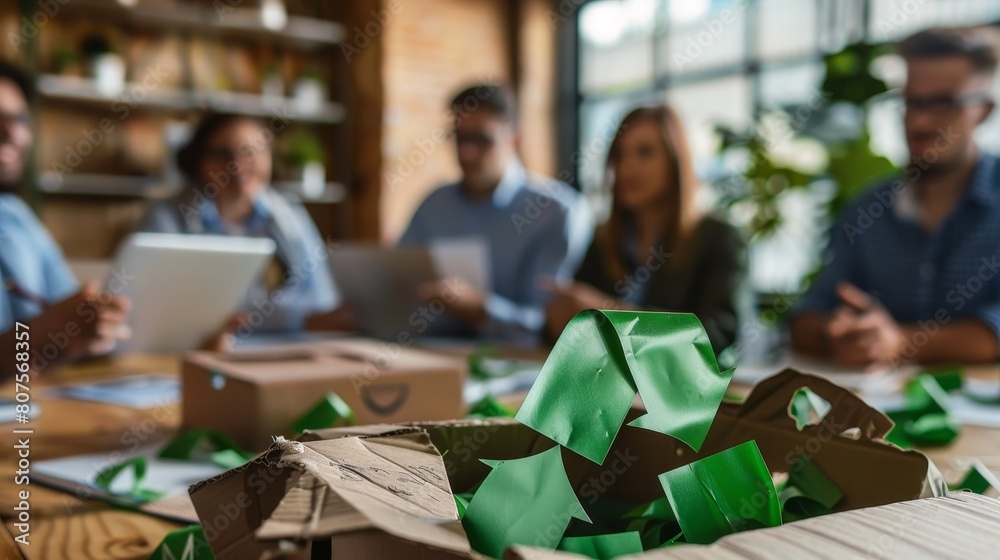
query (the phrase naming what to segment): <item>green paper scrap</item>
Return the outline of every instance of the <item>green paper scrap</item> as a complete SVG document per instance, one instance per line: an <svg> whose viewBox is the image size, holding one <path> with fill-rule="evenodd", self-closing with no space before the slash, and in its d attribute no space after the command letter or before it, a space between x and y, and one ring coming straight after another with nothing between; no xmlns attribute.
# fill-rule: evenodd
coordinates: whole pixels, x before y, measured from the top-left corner
<svg viewBox="0 0 1000 560"><path fill-rule="evenodd" d="M832 510L795 487L788 487L779 492L779 502L782 508L782 519L783 523L787 523L804 519L830 514Z"/></svg>
<svg viewBox="0 0 1000 560"><path fill-rule="evenodd" d="M643 553L643 548L639 533L632 531L627 532L592 536L572 537L565 537L559 543L557 549L568 552L584 555L597 560L611 560L618 557L632 554Z"/></svg>
<svg viewBox="0 0 1000 560"><path fill-rule="evenodd" d="M520 459L497 462L469 504L462 522L473 548L480 553L495 558L500 558L507 547L517 544L553 549L560 542L572 518L590 523L589 518L579 502L566 476L560 448L554 447L544 452Z"/></svg>
<svg viewBox="0 0 1000 560"><path fill-rule="evenodd" d="M904 389L906 404L904 408L886 412L895 425L885 439L903 448L918 446L930 447L948 445L961 433L958 424L953 421L947 410L948 395L933 375L922 374L908 381ZM946 377L945 382L950 383Z"/></svg>
<svg viewBox="0 0 1000 560"><path fill-rule="evenodd" d="M517 414L516 419L560 444L598 464L603 463L636 395L640 395L647 412L629 425L676 437L697 451L705 439L732 376L732 370L720 372L710 342L700 321L693 314L649 312L587 310L576 315L564 329Z"/></svg>
<svg viewBox="0 0 1000 560"><path fill-rule="evenodd" d="M674 541L683 534L668 500L664 497L639 507L625 514L624 518L629 521L627 531L635 531L639 533L644 550L655 548Z"/></svg>
<svg viewBox="0 0 1000 560"><path fill-rule="evenodd" d="M169 532L150 556L150 560L214 560L214 556L208 543L201 525L191 525L184 528Z"/></svg>
<svg viewBox="0 0 1000 560"><path fill-rule="evenodd" d="M794 467L791 469L786 487L797 487L804 495L813 499L827 508L832 508L844 498L843 492L807 457L800 456Z"/></svg>
<svg viewBox="0 0 1000 560"><path fill-rule="evenodd" d="M459 514L459 519L462 519L465 515L467 511L470 499L460 494L454 494L454 498L456 503L457 510Z"/></svg>
<svg viewBox="0 0 1000 560"><path fill-rule="evenodd" d="M770 474L755 442L752 440L660 475L659 479L682 530L687 543L709 544L725 535L745 530L781 525L781 508Z"/></svg>
<svg viewBox="0 0 1000 560"><path fill-rule="evenodd" d="M142 488L148 465L146 457L142 456L135 456L101 470L96 476L95 485L113 495L125 497L139 503L147 503L158 499L163 496L158 492ZM133 477L132 488L124 494L114 492L110 489L114 481L124 472L128 469L132 469Z"/></svg>
<svg viewBox="0 0 1000 560"><path fill-rule="evenodd" d="M953 485L949 485L949 491L960 491L967 490L979 494L985 494L991 487L995 490L1000 491L1000 482L994 474L979 460L975 460L970 467L963 480Z"/></svg>
<svg viewBox="0 0 1000 560"><path fill-rule="evenodd" d="M467 415L468 418L485 418L504 417L513 418L515 415L515 411L503 405L488 394L470 408Z"/></svg>
<svg viewBox="0 0 1000 560"><path fill-rule="evenodd" d="M947 393L953 392L961 389L963 384L963 373L961 367L953 366L952 367L936 368L932 370L923 371L919 374L924 375L924 374L932 376L939 386Z"/></svg>
<svg viewBox="0 0 1000 560"><path fill-rule="evenodd" d="M313 430L329 428L341 423L348 425L353 425L355 421L355 416L352 409L336 393L328 392L302 415L294 424L293 428L297 434L309 430Z"/></svg>
<svg viewBox="0 0 1000 560"><path fill-rule="evenodd" d="M796 423L796 428L800 431L808 426L817 425L822 421L832 408L829 402L824 399L807 387L802 387L796 391L789 406L791 414Z"/></svg>
<svg viewBox="0 0 1000 560"><path fill-rule="evenodd" d="M216 450L208 456L212 462L227 470L241 466L254 457L254 454L246 450L230 437L218 431L209 429L189 429L180 433L164 446L158 456L165 459L193 460L203 444L208 444Z"/></svg>

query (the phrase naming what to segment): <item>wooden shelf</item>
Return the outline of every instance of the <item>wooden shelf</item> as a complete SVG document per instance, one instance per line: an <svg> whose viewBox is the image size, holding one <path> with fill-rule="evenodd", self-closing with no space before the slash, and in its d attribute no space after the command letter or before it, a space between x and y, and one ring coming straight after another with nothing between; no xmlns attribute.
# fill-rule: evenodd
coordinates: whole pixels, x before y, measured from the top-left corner
<svg viewBox="0 0 1000 560"><path fill-rule="evenodd" d="M189 112L209 109L220 112L230 112L260 117L283 116L293 121L309 123L334 124L343 122L346 114L342 104L326 102L317 110L303 110L296 98L272 97L255 94L222 91L200 92L162 87L145 90L141 101L135 101L136 97L129 93L143 87L138 84L127 84L120 93L103 92L92 79L52 75L41 75L38 81L38 91L46 99L104 106L113 111L118 107L136 107L175 112Z"/></svg>
<svg viewBox="0 0 1000 560"><path fill-rule="evenodd" d="M344 27L338 23L314 18L288 15L284 28L274 29L263 26L259 9L253 8L229 7L228 3L222 2L220 12L213 9L181 3L174 5L144 5L141 0L133 7L125 6L113 0L74 0L61 7L60 17L64 14L95 19L99 18L137 27L218 36L240 38L309 50L324 48L341 43L345 36Z"/></svg>
<svg viewBox="0 0 1000 560"><path fill-rule="evenodd" d="M327 183L325 195L316 198L305 197L301 191L301 184L298 182L285 182L279 181L273 183L273 187L282 192L289 193L299 198L303 203L310 204L338 204L347 200L347 191L343 184L337 183Z"/></svg>
<svg viewBox="0 0 1000 560"><path fill-rule="evenodd" d="M69 195L102 196L155 199L156 200L170 198L181 192L178 187L166 185L157 177L148 177L100 174L73 173L64 175L61 179L55 172L44 172L39 179L39 189L46 194ZM327 183L326 193L318 198L307 198L301 192L301 187L299 182L278 181L273 183L273 187L282 192L289 193L301 199L304 204L339 204L347 199L346 189L339 183Z"/></svg>
<svg viewBox="0 0 1000 560"><path fill-rule="evenodd" d="M39 178L39 187L42 192L50 194L124 197L159 199L169 198L178 192L177 188L164 185L155 177L76 173L63 175L61 179L55 172L45 172Z"/></svg>

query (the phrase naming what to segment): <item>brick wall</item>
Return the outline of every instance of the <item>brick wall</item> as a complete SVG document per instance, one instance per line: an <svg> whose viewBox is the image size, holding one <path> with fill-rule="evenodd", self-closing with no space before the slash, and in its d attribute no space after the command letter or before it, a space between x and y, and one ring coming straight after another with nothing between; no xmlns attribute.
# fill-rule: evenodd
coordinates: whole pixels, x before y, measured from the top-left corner
<svg viewBox="0 0 1000 560"><path fill-rule="evenodd" d="M481 81L513 82L512 67L520 67L522 103L522 149L528 169L541 173L554 173L555 150L552 105L553 98L554 32L548 22L546 9L551 0L528 0L523 3L517 34L521 48L513 48L508 22L509 0L400 0L401 9L389 24L382 38L385 56L383 70L385 89L381 213L382 238L392 242L403 232L415 208L432 189L459 176L453 144L445 135L449 127L449 116L446 107L451 96L463 86Z"/></svg>

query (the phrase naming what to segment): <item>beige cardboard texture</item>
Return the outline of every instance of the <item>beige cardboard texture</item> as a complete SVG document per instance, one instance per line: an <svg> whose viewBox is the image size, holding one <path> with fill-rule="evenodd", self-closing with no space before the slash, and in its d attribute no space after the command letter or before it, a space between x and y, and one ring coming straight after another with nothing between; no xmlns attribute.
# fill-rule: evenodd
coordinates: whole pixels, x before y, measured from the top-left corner
<svg viewBox="0 0 1000 560"><path fill-rule="evenodd" d="M182 407L184 428L212 428L228 434L245 447L256 450L266 449L275 435L294 436L293 423L327 392L334 392L352 408L358 424L369 424L445 420L460 416L463 412L462 390L466 364L461 360L419 350L359 339L345 339L298 346L292 351L264 354L231 354L191 353L186 357L182 370Z"/></svg>
<svg viewBox="0 0 1000 560"><path fill-rule="evenodd" d="M778 527L762 529L729 535L710 545L685 545L654 550L638 555L623 557L619 560L742 560L748 558L771 558L837 560L848 558L910 559L960 559L997 558L1000 552L1000 500L965 492L941 497L904 502L807 519ZM573 554L513 546L505 556L505 560L581 560L588 557Z"/></svg>

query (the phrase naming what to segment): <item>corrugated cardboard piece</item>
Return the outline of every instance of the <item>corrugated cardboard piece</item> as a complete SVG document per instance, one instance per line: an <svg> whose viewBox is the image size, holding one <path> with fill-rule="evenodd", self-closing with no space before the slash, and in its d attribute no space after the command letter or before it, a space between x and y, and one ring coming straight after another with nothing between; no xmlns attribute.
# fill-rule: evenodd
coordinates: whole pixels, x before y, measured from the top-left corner
<svg viewBox="0 0 1000 560"><path fill-rule="evenodd" d="M462 389L466 367L464 361L419 350L359 339L345 339L297 346L294 350L267 354L233 354L191 353L186 357L182 370L182 428L212 428L227 434L249 449L264 450L276 435L293 435L293 422L327 392L334 392L350 406L359 424L412 422L419 420L445 420L461 416L463 410Z"/></svg>
<svg viewBox="0 0 1000 560"><path fill-rule="evenodd" d="M905 502L798 521L791 524L729 535L710 545L685 545L654 550L640 555L624 557L620 560L742 560L748 558L804 558L838 560L846 558L953 559L996 558L1000 553L1000 500L966 492L946 496ZM508 560L579 560L587 557L568 553L518 547L512 547L504 558Z"/></svg>
<svg viewBox="0 0 1000 560"><path fill-rule="evenodd" d="M280 442L245 467L191 487L191 495L211 545L219 558L270 558L282 549L325 555L328 546L332 558L477 558L470 550L450 492L465 492L484 479L489 469L479 458L506 459L529 456L551 448L555 443L514 420L464 421L409 426L377 425L306 432L299 442ZM848 391L819 378L787 370L757 386L743 405L723 404L699 454L671 438L642 429L623 427L604 465L599 466L567 450L562 451L567 474L585 509L594 506L599 496L641 505L663 495L656 477L663 472L752 439L756 441L771 472L786 472L804 455L840 488L845 496L834 509L842 511L946 494L946 487L931 463L921 453L901 450L880 440L892 423ZM787 413L791 398L805 386L832 404L822 422L799 430ZM241 504L232 520L219 520L227 504Z"/></svg>

